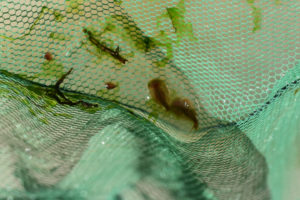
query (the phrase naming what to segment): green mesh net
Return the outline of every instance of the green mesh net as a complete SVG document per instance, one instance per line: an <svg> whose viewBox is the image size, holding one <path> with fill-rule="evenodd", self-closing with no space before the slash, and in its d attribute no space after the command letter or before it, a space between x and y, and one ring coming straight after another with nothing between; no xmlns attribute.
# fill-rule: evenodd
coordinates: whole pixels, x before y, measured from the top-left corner
<svg viewBox="0 0 300 200"><path fill-rule="evenodd" d="M1 0L0 8L0 199L13 200L73 199L84 200L237 200L299 200L300 170L300 114L299 15L299 0L218 0L214 1L194 0Z"/></svg>

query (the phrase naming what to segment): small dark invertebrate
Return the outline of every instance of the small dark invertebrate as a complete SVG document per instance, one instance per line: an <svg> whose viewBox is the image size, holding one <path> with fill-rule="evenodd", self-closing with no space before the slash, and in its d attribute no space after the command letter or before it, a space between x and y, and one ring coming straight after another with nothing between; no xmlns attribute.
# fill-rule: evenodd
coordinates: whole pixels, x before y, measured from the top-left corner
<svg viewBox="0 0 300 200"><path fill-rule="evenodd" d="M44 56L45 59L49 61L53 60L53 56L50 52L46 52Z"/></svg>
<svg viewBox="0 0 300 200"><path fill-rule="evenodd" d="M110 90L115 88L118 86L114 83L110 82L106 82L105 85L106 89Z"/></svg>

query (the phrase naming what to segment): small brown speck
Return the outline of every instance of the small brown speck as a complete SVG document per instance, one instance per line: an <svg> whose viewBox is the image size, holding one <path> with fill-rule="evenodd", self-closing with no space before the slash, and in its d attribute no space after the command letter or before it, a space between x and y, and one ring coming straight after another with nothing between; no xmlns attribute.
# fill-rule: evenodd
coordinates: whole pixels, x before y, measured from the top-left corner
<svg viewBox="0 0 300 200"><path fill-rule="evenodd" d="M109 89L113 89L117 87L117 85L111 82L106 82L105 85L106 89L111 90Z"/></svg>
<svg viewBox="0 0 300 200"><path fill-rule="evenodd" d="M45 59L49 61L53 60L53 57L51 53L50 52L46 52L44 56Z"/></svg>

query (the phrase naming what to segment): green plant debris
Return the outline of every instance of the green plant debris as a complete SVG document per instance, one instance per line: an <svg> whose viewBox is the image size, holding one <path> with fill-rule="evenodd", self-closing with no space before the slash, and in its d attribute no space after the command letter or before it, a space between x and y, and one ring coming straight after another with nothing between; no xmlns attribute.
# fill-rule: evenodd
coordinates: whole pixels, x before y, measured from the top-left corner
<svg viewBox="0 0 300 200"><path fill-rule="evenodd" d="M167 12L167 15L170 19L172 23L172 25L179 40L186 37L192 40L195 40L196 38L193 33L193 28L191 23L187 22L184 15L186 11L184 3L184 0L181 0L177 5L176 7L166 8Z"/></svg>
<svg viewBox="0 0 300 200"><path fill-rule="evenodd" d="M64 34L55 32L51 32L49 35L49 38L56 40L65 41L66 40L70 40L70 38L66 37Z"/></svg>
<svg viewBox="0 0 300 200"><path fill-rule="evenodd" d="M247 3L251 6L252 10L253 22L254 26L252 30L253 34L254 33L259 30L261 29L262 15L262 13L261 8L257 8L254 4L255 0L247 0Z"/></svg>
<svg viewBox="0 0 300 200"><path fill-rule="evenodd" d="M118 108L118 106L114 104L111 104L107 106L106 105L105 109L108 110L116 108Z"/></svg>
<svg viewBox="0 0 300 200"><path fill-rule="evenodd" d="M49 120L48 122L47 118L39 118L39 120L43 123L47 125L49 124Z"/></svg>
<svg viewBox="0 0 300 200"><path fill-rule="evenodd" d="M32 30L34 30L34 29L41 19L44 17L45 13L53 14L55 18L55 20L59 22L60 21L63 19L63 15L58 11L53 9L51 9L45 6L43 6L37 17L29 28L26 32L26 33L18 37L9 37L4 35L0 35L1 38L13 41L22 39L31 34Z"/></svg>
<svg viewBox="0 0 300 200"><path fill-rule="evenodd" d="M59 116L67 118L72 118L73 116L69 114L55 111L52 109L59 104L63 105L76 106L85 111L89 113L94 113L99 110L98 104L93 104L86 102L82 100L71 100L59 88L60 85L66 77L71 71L70 69L69 72L65 74L56 82L55 86L46 87L32 84L27 86L25 86L18 82L10 80L0 80L0 96L16 100L20 102L27 107L28 111L31 115L35 117L41 122L45 124L49 124L48 120L44 115L45 111L50 113L54 116ZM0 73L6 76L10 77L14 77L24 80L21 76L8 72L4 70L0 70ZM70 95L71 99L76 98L74 97L80 98L80 95Z"/></svg>
<svg viewBox="0 0 300 200"><path fill-rule="evenodd" d="M154 38L152 38L153 44L154 44L163 48L166 50L166 54L164 58L161 60L156 62L156 65L159 67L165 67L173 57L173 45L174 41L172 41L164 31L161 31L159 35Z"/></svg>
<svg viewBox="0 0 300 200"><path fill-rule="evenodd" d="M161 30L158 35L157 35L150 39L154 46L163 47L166 51L166 56L159 61L155 62L156 66L161 67L165 67L173 57L173 45L178 45L182 39L188 39L192 41L194 41L198 39L194 36L192 24L185 19L185 15L186 9L185 10L184 0L180 0L178 4L174 7L168 8L166 8L166 12L157 18L157 27L160 28L161 24L161 20L167 18L171 20L172 26L174 30L177 37L175 40L170 38L166 33L165 31Z"/></svg>
<svg viewBox="0 0 300 200"><path fill-rule="evenodd" d="M164 67L169 63L170 59L166 58L161 59L163 60L155 61L154 64L158 67L163 68Z"/></svg>
<svg viewBox="0 0 300 200"><path fill-rule="evenodd" d="M83 3L83 1L81 0L67 0L66 3L66 5L72 8L73 9L77 9L79 5Z"/></svg>
<svg viewBox="0 0 300 200"><path fill-rule="evenodd" d="M84 15L84 6L85 0L66 0L66 4L67 8L66 7L66 12L75 14L79 13L80 15Z"/></svg>
<svg viewBox="0 0 300 200"><path fill-rule="evenodd" d="M19 74L15 74L14 77L16 77L20 79L28 79L26 80L34 79L35 78L35 74L34 76L30 76L26 74L21 73ZM0 68L0 73L6 75L7 76L11 76L11 73L6 71L7 70L1 70Z"/></svg>
<svg viewBox="0 0 300 200"><path fill-rule="evenodd" d="M64 17L59 11L55 10L54 10L52 14L54 15L55 19L57 22L61 22Z"/></svg>
<svg viewBox="0 0 300 200"><path fill-rule="evenodd" d="M150 112L148 116L148 120L154 122L152 123L156 123L156 122L159 117L158 113L154 112Z"/></svg>
<svg viewBox="0 0 300 200"><path fill-rule="evenodd" d="M69 114L65 113L53 113L54 116L60 116L71 119L72 117L73 119L73 116Z"/></svg>
<svg viewBox="0 0 300 200"><path fill-rule="evenodd" d="M276 5L280 5L281 4L281 0L274 0Z"/></svg>
<svg viewBox="0 0 300 200"><path fill-rule="evenodd" d="M27 107L28 111L31 115L35 117L41 122L45 124L49 124L48 120L42 116L40 117L41 114L43 114L42 109L41 111L40 107L47 108L51 114L52 110L51 108L50 110L50 104L46 104L48 103L47 99L43 99L45 104L41 106L35 103L35 101L41 101L41 91L43 90L30 90L34 88L35 87L31 87L30 89L26 88L20 84L16 84L15 82L3 81L1 79L0 83L2 87L8 87L6 88L1 88L0 91L0 96L5 97L9 99L13 99L23 103L23 105ZM40 91L36 94L35 91ZM28 98L24 98L25 95ZM38 109L35 108L38 107Z"/></svg>
<svg viewBox="0 0 300 200"><path fill-rule="evenodd" d="M80 105L79 104L79 108L90 114L93 114L102 109L101 107L90 107L86 108L88 107L84 107Z"/></svg>
<svg viewBox="0 0 300 200"><path fill-rule="evenodd" d="M102 34L107 32L110 31L115 31L116 29L116 25L115 25L110 21L109 20L106 24L104 29L103 30Z"/></svg>
<svg viewBox="0 0 300 200"><path fill-rule="evenodd" d="M153 40L149 37L145 36L143 39L143 43L145 47L144 46L145 52L149 52L149 51L153 45Z"/></svg>
<svg viewBox="0 0 300 200"><path fill-rule="evenodd" d="M116 5L120 5L124 2L121 0L114 0L114 2Z"/></svg>
<svg viewBox="0 0 300 200"><path fill-rule="evenodd" d="M252 11L254 19L253 20L254 25L253 29L253 33L256 32L256 31L261 29L261 24L262 18L261 9L253 6L252 9L253 7L253 13Z"/></svg>

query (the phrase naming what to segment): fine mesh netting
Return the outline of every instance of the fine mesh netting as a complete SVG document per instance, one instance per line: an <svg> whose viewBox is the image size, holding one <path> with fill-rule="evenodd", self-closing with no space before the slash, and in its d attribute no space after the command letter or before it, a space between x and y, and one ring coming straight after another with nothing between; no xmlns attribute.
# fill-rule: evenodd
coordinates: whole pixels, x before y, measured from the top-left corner
<svg viewBox="0 0 300 200"><path fill-rule="evenodd" d="M0 199L41 200L45 199L112 200L278 200L299 200L300 170L300 113L299 18L299 0L217 0L213 1L193 0L1 0L0 5L0 160Z"/></svg>

